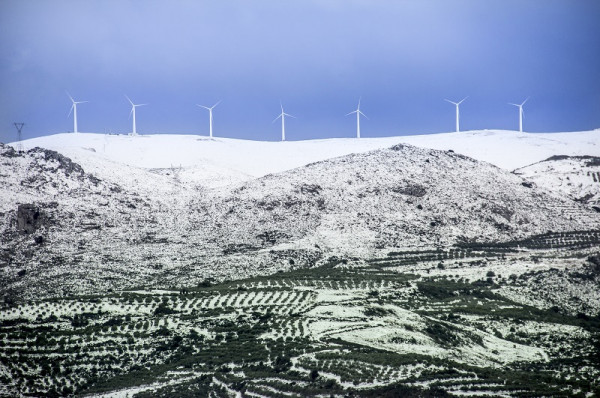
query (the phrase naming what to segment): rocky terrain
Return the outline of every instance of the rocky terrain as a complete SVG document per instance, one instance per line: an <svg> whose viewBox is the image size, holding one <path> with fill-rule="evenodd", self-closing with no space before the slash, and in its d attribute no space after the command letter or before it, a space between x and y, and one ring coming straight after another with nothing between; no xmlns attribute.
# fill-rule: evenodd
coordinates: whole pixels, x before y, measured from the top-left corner
<svg viewBox="0 0 600 398"><path fill-rule="evenodd" d="M600 214L597 210L596 158L558 156L512 172L449 150L428 149L402 144L330 158L256 178L225 166L139 167L98 156L94 148L72 150L78 162L54 150L34 148L22 153L0 143L0 396L248 396L252 397L355 396L592 396L600 393Z"/></svg>
<svg viewBox="0 0 600 398"><path fill-rule="evenodd" d="M226 279L272 273L276 271L315 266L333 256L359 260L380 256L389 250L445 246L468 241L506 241L540 233L591 229L599 225L600 215L571 200L558 198L532 187L523 179L491 165L455 153L398 145L388 149L340 157L224 188L209 190L178 183L176 176L148 171L143 175L145 188L119 185L85 172L82 167L56 152L38 148L21 154L2 146L2 192L2 235L3 292L8 299L79 293L93 293L139 286L163 286L194 285L207 278Z"/></svg>

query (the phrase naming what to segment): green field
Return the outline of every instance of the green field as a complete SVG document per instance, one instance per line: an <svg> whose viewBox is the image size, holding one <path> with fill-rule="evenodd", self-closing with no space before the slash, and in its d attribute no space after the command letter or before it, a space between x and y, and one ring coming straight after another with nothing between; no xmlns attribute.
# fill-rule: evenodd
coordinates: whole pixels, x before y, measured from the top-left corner
<svg viewBox="0 0 600 398"><path fill-rule="evenodd" d="M391 252L388 256L365 262L333 257L323 267L278 273L274 275L224 283L204 282L200 286L159 290L146 287L103 295L49 299L5 306L0 313L0 394L7 396L55 396L96 394L127 389L136 396L244 396L291 397L316 396L440 396L466 393L517 396L583 396L600 393L600 318L597 306L591 301L600 279L600 265L596 264L599 231L585 231L569 234L549 234L522 241L491 245L469 243L438 250ZM568 287L590 294L576 302L557 293ZM541 293L535 304L518 298L534 291Z"/></svg>

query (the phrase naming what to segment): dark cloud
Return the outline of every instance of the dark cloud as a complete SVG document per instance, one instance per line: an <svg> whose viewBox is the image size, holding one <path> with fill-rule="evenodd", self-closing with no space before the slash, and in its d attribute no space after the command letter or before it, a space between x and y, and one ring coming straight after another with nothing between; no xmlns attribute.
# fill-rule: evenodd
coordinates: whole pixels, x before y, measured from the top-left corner
<svg viewBox="0 0 600 398"><path fill-rule="evenodd" d="M596 1L541 0L437 1L229 1L5 1L0 2L0 83L0 141L12 141L12 121L26 121L25 135L33 136L68 131L73 124L67 117L70 104L65 89L77 98L92 101L79 109L80 131L129 132L127 93L134 101L150 103L137 114L140 133L206 133L207 117L195 104L224 100L215 113L215 132L232 138L277 139L279 129L270 122L277 114L280 99L298 119L289 122L289 139L353 135L353 121L343 116L354 108L359 95L370 118L363 126L364 136L450 131L453 127L453 108L442 99L470 96L461 112L463 129L516 128L516 111L506 104L529 97L525 127L529 131L586 130L600 126L600 29L600 3Z"/></svg>

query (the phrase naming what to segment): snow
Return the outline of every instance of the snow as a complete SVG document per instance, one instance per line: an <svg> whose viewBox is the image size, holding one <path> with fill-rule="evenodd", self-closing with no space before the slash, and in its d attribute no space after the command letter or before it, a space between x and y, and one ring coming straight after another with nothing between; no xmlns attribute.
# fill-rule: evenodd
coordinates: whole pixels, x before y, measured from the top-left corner
<svg viewBox="0 0 600 398"><path fill-rule="evenodd" d="M294 266L315 265L332 256L364 258L379 257L390 251L449 245L460 239L510 240L542 232L592 229L598 225L599 215L565 198L547 197L536 190L522 185L524 179L490 164L476 162L456 153L403 146L383 150L402 140L458 151L461 144L466 154L502 153L518 146L529 156L518 160L522 165L552 154L585 153L589 155L600 148L597 132L542 134L491 131L422 136L282 142L262 142L222 139L207 140L196 136L158 135L137 137L78 133L53 135L25 141L26 148L36 145L57 150L80 164L86 172L70 173L67 161L43 150L13 155L6 151L0 172L0 209L6 222L0 232L12 233L17 203L37 203L49 221L36 232L52 245L34 245L34 261L21 255L32 246L26 234L14 241L13 267L5 267L5 274L19 291L30 293L50 283L62 286L60 291L89 292L111 288L169 288L182 276L191 286L208 277L219 280L271 273ZM230 296L206 302L209 307L231 305ZM287 171L283 171L317 160L322 162ZM354 151L359 153L331 159L325 159ZM247 178L251 181L218 188ZM46 264L43 273L37 271L37 264ZM27 272L23 279L18 274L20 268ZM288 300L287 296L267 300ZM261 174L280 172L255 179Z"/></svg>
<svg viewBox="0 0 600 398"><path fill-rule="evenodd" d="M536 184L537 186L555 194L566 196L583 203L594 204L600 204L600 163L598 158L582 157L573 157L563 158L561 157L536 163L529 166L517 169L515 173Z"/></svg>
<svg viewBox="0 0 600 398"><path fill-rule="evenodd" d="M433 149L450 150L511 170L541 161L553 155L591 155L600 156L600 131L557 133L523 133L499 130L483 130L453 133L372 138L340 138L299 141L271 142L221 138L210 139L193 135L153 135L141 136L109 135L89 133L66 133L35 138L23 141L24 148L28 149L37 146L58 151L80 163L87 172L89 167L96 168L99 161L107 161L145 169L171 169L182 168L179 178L207 186L217 186L296 168L310 163L353 153L361 153L402 143Z"/></svg>

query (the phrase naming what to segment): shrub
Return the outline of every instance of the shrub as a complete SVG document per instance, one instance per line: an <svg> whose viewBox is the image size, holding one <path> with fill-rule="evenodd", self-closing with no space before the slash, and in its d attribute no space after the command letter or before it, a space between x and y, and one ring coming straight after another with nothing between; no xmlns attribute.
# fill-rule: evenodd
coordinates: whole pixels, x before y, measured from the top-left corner
<svg viewBox="0 0 600 398"><path fill-rule="evenodd" d="M279 373L288 371L291 368L292 364L290 358L289 358L285 356L277 356L274 362L273 363L273 367L276 372Z"/></svg>

